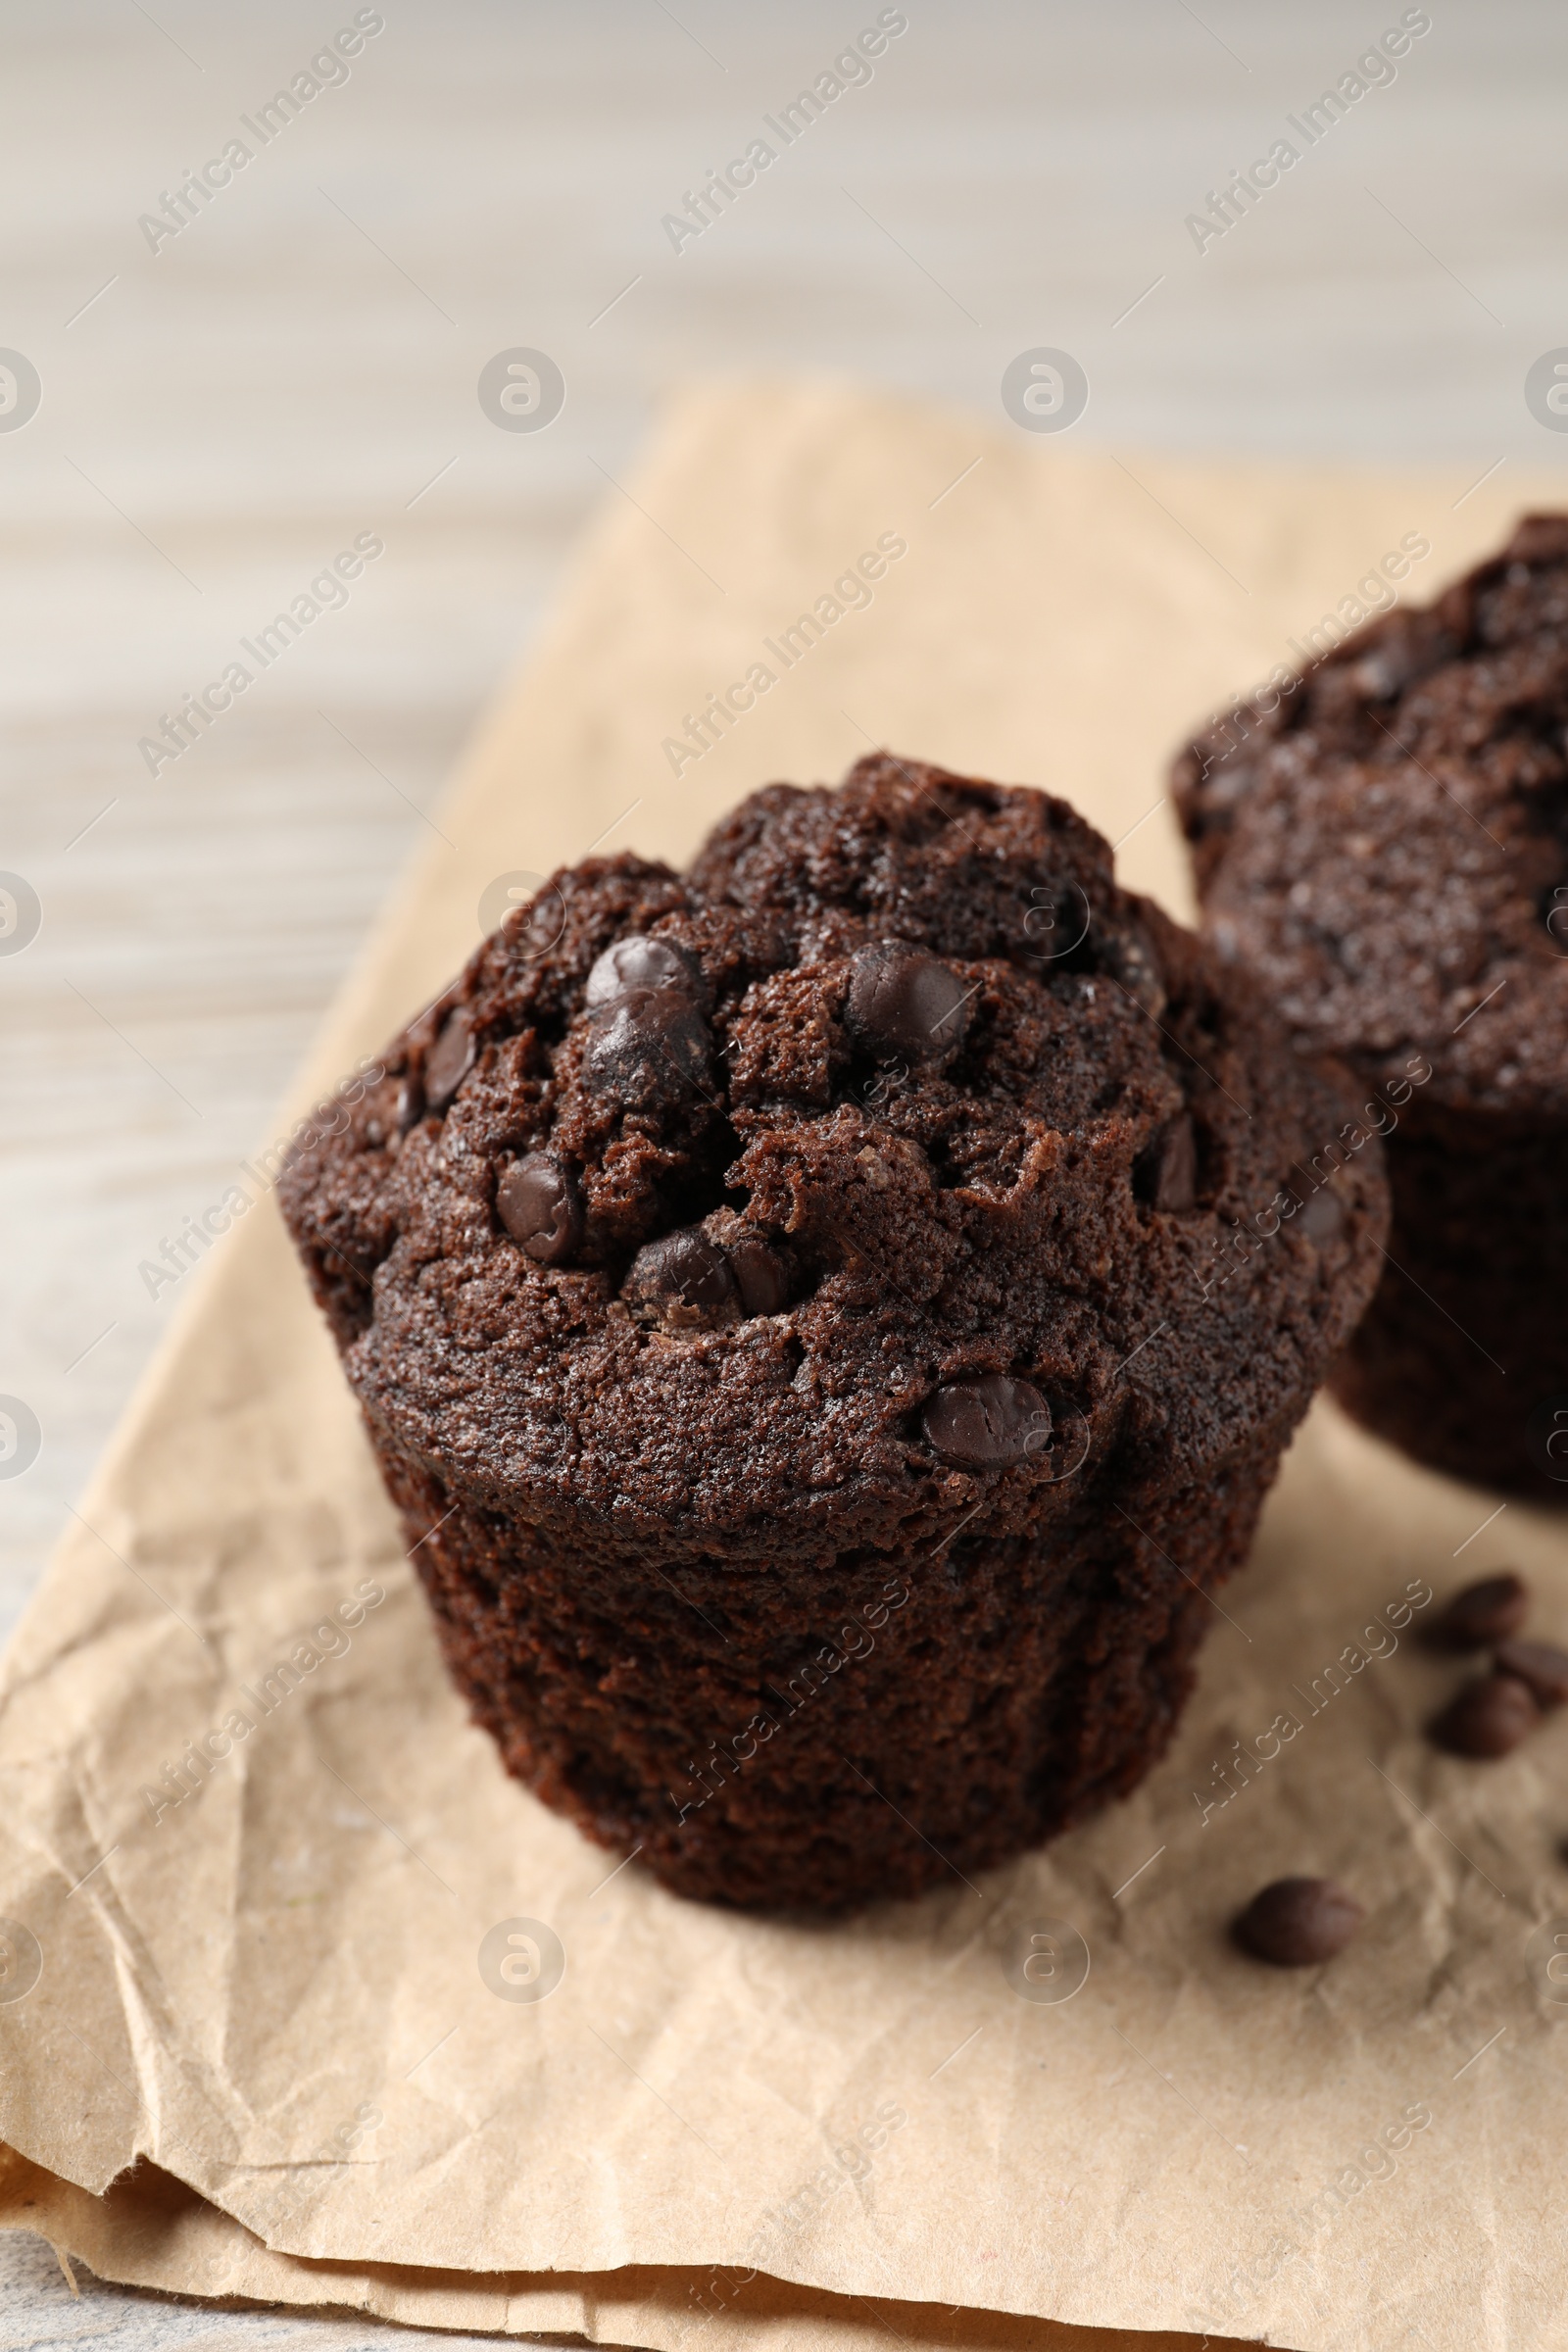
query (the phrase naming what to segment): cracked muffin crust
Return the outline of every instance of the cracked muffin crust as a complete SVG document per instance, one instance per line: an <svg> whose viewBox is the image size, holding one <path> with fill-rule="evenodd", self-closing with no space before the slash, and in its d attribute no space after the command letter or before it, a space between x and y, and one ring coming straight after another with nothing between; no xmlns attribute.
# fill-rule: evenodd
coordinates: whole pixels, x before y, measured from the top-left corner
<svg viewBox="0 0 1568 2352"><path fill-rule="evenodd" d="M1283 1445L1371 1290L1386 1205L1375 1142L1328 1181L1311 1164L1346 1122L1344 1075L1300 1061L1200 944L1113 883L1108 847L1061 801L875 755L833 790L769 786L721 823L686 875L623 855L564 870L476 952L459 981L392 1045L380 1087L288 1166L282 1203L402 1509L455 1674L512 1768L605 1842L630 1849L675 1888L739 1903L836 1907L986 1863L1053 1832L1143 1772L1169 1737L1215 1583L1240 1561Z"/></svg>
<svg viewBox="0 0 1568 2352"><path fill-rule="evenodd" d="M1191 745L1175 764L1176 795L1195 857L1207 933L1228 962L1250 966L1305 1050L1341 1054L1374 1089L1414 1070L1417 1089L1389 1126L1395 1223L1391 1265L1334 1385L1356 1416L1420 1458L1457 1474L1546 1498L1568 1460L1553 1461L1544 1446L1568 1422L1568 1355L1557 1306L1568 1273L1568 515L1526 516L1504 549L1452 584L1431 607L1390 611L1338 647L1266 715L1221 725Z"/></svg>

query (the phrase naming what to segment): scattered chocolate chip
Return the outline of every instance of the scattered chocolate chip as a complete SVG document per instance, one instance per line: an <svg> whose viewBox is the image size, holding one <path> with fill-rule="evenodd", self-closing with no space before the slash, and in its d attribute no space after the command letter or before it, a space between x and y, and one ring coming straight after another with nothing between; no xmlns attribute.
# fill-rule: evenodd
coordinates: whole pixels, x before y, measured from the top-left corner
<svg viewBox="0 0 1568 2352"><path fill-rule="evenodd" d="M1045 1399L1030 1383L992 1373L939 1387L923 1408L922 1425L928 1442L945 1459L963 1466L981 1468L1006 1467L1043 1451L1050 1443L1053 1416Z"/></svg>
<svg viewBox="0 0 1568 2352"><path fill-rule="evenodd" d="M447 1106L472 1064L475 1053L474 1041L467 1013L460 1006L451 1012L426 1058L424 1070L424 1095L427 1107L439 1111Z"/></svg>
<svg viewBox="0 0 1568 2352"><path fill-rule="evenodd" d="M1135 1192L1158 1211L1178 1214L1193 1209L1197 1195L1198 1159L1195 1130L1190 1116L1183 1114L1169 1123L1135 1166Z"/></svg>
<svg viewBox="0 0 1568 2352"><path fill-rule="evenodd" d="M1316 1245L1323 1245L1336 1239L1342 1231L1344 1223L1344 1206L1337 1194L1325 1186L1311 1194L1298 1213L1300 1230Z"/></svg>
<svg viewBox="0 0 1568 2352"><path fill-rule="evenodd" d="M1504 1671L1471 1679L1431 1724L1428 1732L1434 1743L1451 1753L1475 1759L1492 1759L1507 1754L1523 1740L1539 1721L1541 1711L1528 1682Z"/></svg>
<svg viewBox="0 0 1568 2352"><path fill-rule="evenodd" d="M395 1116L399 1133L406 1133L421 1119L424 1109L424 1095L422 1085L416 1075L409 1074L402 1079L397 1096Z"/></svg>
<svg viewBox="0 0 1568 2352"><path fill-rule="evenodd" d="M1548 1643L1525 1641L1506 1641L1497 1645L1493 1659L1495 1672L1512 1676L1524 1683L1543 1711L1550 1711L1568 1701L1568 1651Z"/></svg>
<svg viewBox="0 0 1568 2352"><path fill-rule="evenodd" d="M568 1258L581 1242L584 1220L581 1196L574 1178L552 1154L532 1153L509 1167L497 1186L496 1207L503 1226L528 1256L542 1265L557 1265Z"/></svg>
<svg viewBox="0 0 1568 2352"><path fill-rule="evenodd" d="M631 1104L655 1101L703 1084L710 1068L711 1034L693 1002L684 993L664 987L636 987L624 991L593 1009L586 1064L590 1083Z"/></svg>
<svg viewBox="0 0 1568 2352"><path fill-rule="evenodd" d="M739 1290L742 1304L748 1316L774 1314L782 1310L788 1299L788 1284L784 1266L771 1249L758 1238L743 1236L729 1243L727 1253Z"/></svg>
<svg viewBox="0 0 1568 2352"><path fill-rule="evenodd" d="M612 944L597 959L587 977L583 1000L590 1008L606 1003L630 988L670 988L687 995L695 995L698 981L686 955L668 942L634 934Z"/></svg>
<svg viewBox="0 0 1568 2352"><path fill-rule="evenodd" d="M1527 1614L1530 1594L1523 1578L1509 1571L1473 1582L1452 1595L1427 1627L1425 1639L1431 1646L1450 1651L1477 1650L1506 1640L1518 1632Z"/></svg>
<svg viewBox="0 0 1568 2352"><path fill-rule="evenodd" d="M1238 1944L1253 1957L1278 1967L1315 1966L1334 1957L1349 1943L1363 1920L1363 1908L1352 1895L1331 1879L1290 1876L1265 1886L1233 1923L1232 1934Z"/></svg>
<svg viewBox="0 0 1568 2352"><path fill-rule="evenodd" d="M947 964L923 951L899 942L883 942L858 951L853 959L847 1009L849 1024L864 1045L877 1054L899 1053L917 1058L932 1058L959 1045L967 1027L970 990Z"/></svg>
<svg viewBox="0 0 1568 2352"><path fill-rule="evenodd" d="M737 1319L741 1302L737 1281L726 1252L698 1227L665 1235L638 1250L622 1293L630 1306L679 1327L708 1327Z"/></svg>

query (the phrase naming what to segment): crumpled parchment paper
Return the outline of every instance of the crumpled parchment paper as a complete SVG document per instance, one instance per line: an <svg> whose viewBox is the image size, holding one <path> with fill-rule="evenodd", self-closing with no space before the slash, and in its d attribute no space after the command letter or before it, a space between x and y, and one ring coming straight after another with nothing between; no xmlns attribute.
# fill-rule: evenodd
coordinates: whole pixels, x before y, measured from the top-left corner
<svg viewBox="0 0 1568 2352"><path fill-rule="evenodd" d="M352 2303L404 2318L670 2346L860 2343L893 2322L909 2342L1078 2344L1080 2328L1427 2352L1556 2344L1568 2274L1558 2218L1568 2134L1566 2009L1547 1966L1568 1894L1568 1719L1487 1767L1437 1755L1419 1730L1458 1671L1418 1646L1422 1612L1466 1576L1512 1561L1538 1585L1537 1631L1568 1634L1568 1523L1420 1473L1319 1404L1288 1461L1250 1567L1221 1594L1198 1690L1171 1756L1134 1797L1038 1856L845 1927L745 1920L674 1901L510 1784L449 1688L348 1393L286 1245L270 1189L287 1128L446 980L513 889L601 843L684 858L719 812L763 779L828 780L875 743L1069 796L1121 849L1122 878L1191 910L1162 767L1184 729L1308 652L1325 616L1437 586L1554 485L1352 476L1100 456L833 386L698 389L675 405L634 488L594 529L548 641L475 741L428 856L390 906L272 1141L235 1178L248 1197L178 1316L6 1658L0 1700L0 2132L18 2155L0 2181L0 2220L43 2228L110 2275L191 2291ZM1338 1875L1368 1906L1362 1936L1331 1969L1281 1975L1241 1959L1224 1926L1260 1883L1290 1869ZM756 665L773 674L727 728L693 721ZM852 567L880 546L886 569L859 597Z"/></svg>

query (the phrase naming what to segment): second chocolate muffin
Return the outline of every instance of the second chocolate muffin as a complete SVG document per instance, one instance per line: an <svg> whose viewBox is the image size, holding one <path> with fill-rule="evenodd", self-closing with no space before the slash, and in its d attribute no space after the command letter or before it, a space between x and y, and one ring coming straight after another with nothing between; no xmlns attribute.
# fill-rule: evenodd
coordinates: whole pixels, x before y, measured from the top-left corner
<svg viewBox="0 0 1568 2352"><path fill-rule="evenodd" d="M458 982L388 1050L386 1080L287 1169L284 1210L342 1349L457 1679L512 1769L605 1845L632 1853L676 1890L741 1905L834 1909L965 1876L1057 1831L1136 1782L1169 1740L1219 1583L1241 1562L1284 1445L1375 1283L1387 1205L1374 1143L1321 1189L1293 1174L1347 1118L1343 1077L1300 1062L1208 950L1114 884L1108 848L1064 803L878 755L834 791L769 787L721 825L687 875L623 856L567 869L477 951Z"/></svg>
<svg viewBox="0 0 1568 2352"><path fill-rule="evenodd" d="M1250 967L1306 1051L1342 1054L1367 1084L1363 1116L1387 1132L1395 1225L1382 1284L1334 1383L1350 1411L1418 1457L1453 1474L1544 1499L1568 1495L1568 516L1525 518L1507 547L1449 587L1432 608L1392 612L1351 635L1265 714L1248 710L1191 745L1175 767L1176 795L1195 854L1207 930L1227 962Z"/></svg>

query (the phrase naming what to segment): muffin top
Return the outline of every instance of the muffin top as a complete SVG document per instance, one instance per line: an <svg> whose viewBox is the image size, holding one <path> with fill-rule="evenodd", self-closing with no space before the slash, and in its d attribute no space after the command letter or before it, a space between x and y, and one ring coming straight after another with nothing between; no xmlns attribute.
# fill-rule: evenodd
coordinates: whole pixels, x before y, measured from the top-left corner
<svg viewBox="0 0 1568 2352"><path fill-rule="evenodd" d="M1339 645L1263 717L1247 707L1195 741L1175 763L1176 799L1195 853L1207 931L1226 959L1250 964L1303 1046L1343 1055L1373 1082L1424 1054L1434 1070L1425 1102L1560 1121L1568 1108L1568 515L1525 517L1505 550L1450 586L1432 607L1390 611Z"/></svg>
<svg viewBox="0 0 1568 2352"><path fill-rule="evenodd" d="M1177 1481L1296 1418L1371 1292L1387 1209L1377 1145L1349 1116L1345 1074L1305 1062L1208 949L1113 882L1109 848L1063 801L876 754L834 790L768 786L719 825L687 874L623 855L564 869L477 950L458 981L393 1041L378 1084L308 1134L281 1179L283 1208L371 1423L463 1494L534 1524L678 1536L709 1551L809 1559L940 1538L982 1509L997 1536L1077 1507L1107 1479Z"/></svg>

